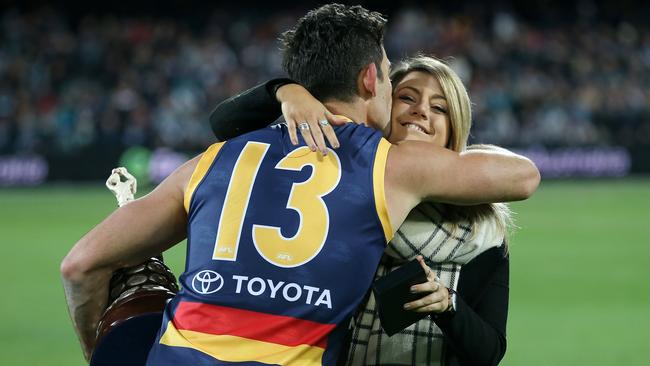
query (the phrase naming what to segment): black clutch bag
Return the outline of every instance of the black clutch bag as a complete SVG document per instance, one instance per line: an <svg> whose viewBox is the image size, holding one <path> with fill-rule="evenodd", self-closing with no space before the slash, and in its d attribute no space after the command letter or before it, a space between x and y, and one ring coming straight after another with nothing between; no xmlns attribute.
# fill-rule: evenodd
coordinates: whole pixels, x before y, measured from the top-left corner
<svg viewBox="0 0 650 366"><path fill-rule="evenodd" d="M426 274L417 260L413 260L390 273L376 280L373 284L372 289L374 293L378 310L381 325L385 332L390 336L395 334L428 315L428 313L419 313L405 310L403 306L405 303L413 301L423 297L422 293L416 294L410 293L410 286L427 282Z"/></svg>

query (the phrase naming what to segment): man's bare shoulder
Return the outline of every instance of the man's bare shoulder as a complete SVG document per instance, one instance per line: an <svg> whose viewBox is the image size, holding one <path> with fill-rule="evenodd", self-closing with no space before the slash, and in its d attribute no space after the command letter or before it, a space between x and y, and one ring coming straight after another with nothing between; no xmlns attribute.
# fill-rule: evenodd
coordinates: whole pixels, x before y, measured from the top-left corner
<svg viewBox="0 0 650 366"><path fill-rule="evenodd" d="M427 175L425 171L435 170L443 174L444 161L449 159L449 150L426 143L415 141L407 141L390 146L386 163L385 182L385 190L387 206L391 222L394 228L399 227L408 214L422 199L426 188L437 185L435 178Z"/></svg>
<svg viewBox="0 0 650 366"><path fill-rule="evenodd" d="M187 187L192 176L199 162L203 156L203 153L201 153L186 162L177 169L170 177L173 176L177 187L181 189L184 192Z"/></svg>
<svg viewBox="0 0 650 366"><path fill-rule="evenodd" d="M448 168L454 164L458 163L458 153L429 143L418 141L406 141L391 146L388 154L386 170L386 178L398 184L399 187L410 187L411 190L420 185L430 185L437 182L436 176L442 175L448 172ZM425 173L431 171L437 171L438 175L429 176Z"/></svg>

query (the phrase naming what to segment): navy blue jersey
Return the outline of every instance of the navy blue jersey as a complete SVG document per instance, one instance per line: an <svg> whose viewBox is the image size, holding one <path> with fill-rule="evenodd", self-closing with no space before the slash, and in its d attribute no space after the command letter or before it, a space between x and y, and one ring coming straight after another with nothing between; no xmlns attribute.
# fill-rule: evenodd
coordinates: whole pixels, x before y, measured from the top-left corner
<svg viewBox="0 0 650 366"><path fill-rule="evenodd" d="M164 323L149 357L149 365L179 364L177 360L192 360L192 365L251 364L335 365L351 317L369 288L379 260L392 233L384 198L384 174L389 144L378 131L353 123L335 128L342 147L324 156L304 146L292 146L284 124L246 134L226 142L213 145L202 155L186 190L185 204L188 214L188 245L186 271L179 277L183 288L167 307Z"/></svg>

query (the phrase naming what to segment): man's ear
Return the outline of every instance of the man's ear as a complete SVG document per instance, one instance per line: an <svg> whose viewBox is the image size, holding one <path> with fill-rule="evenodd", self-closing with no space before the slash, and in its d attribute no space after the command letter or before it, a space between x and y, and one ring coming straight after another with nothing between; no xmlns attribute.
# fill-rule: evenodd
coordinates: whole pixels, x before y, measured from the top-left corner
<svg viewBox="0 0 650 366"><path fill-rule="evenodd" d="M362 80L363 86L366 92L374 97L376 96L377 92L377 70L376 66L374 62L372 62L365 67L362 71Z"/></svg>

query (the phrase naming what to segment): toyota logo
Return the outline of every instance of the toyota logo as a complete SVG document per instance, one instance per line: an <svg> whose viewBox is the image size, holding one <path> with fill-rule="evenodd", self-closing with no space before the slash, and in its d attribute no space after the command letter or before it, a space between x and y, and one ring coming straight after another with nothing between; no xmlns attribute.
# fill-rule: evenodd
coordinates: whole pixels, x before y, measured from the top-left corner
<svg viewBox="0 0 650 366"><path fill-rule="evenodd" d="M197 293L205 295L212 294L220 290L224 283L223 277L218 273L214 271L210 270L203 270L195 275L192 281L192 287Z"/></svg>

